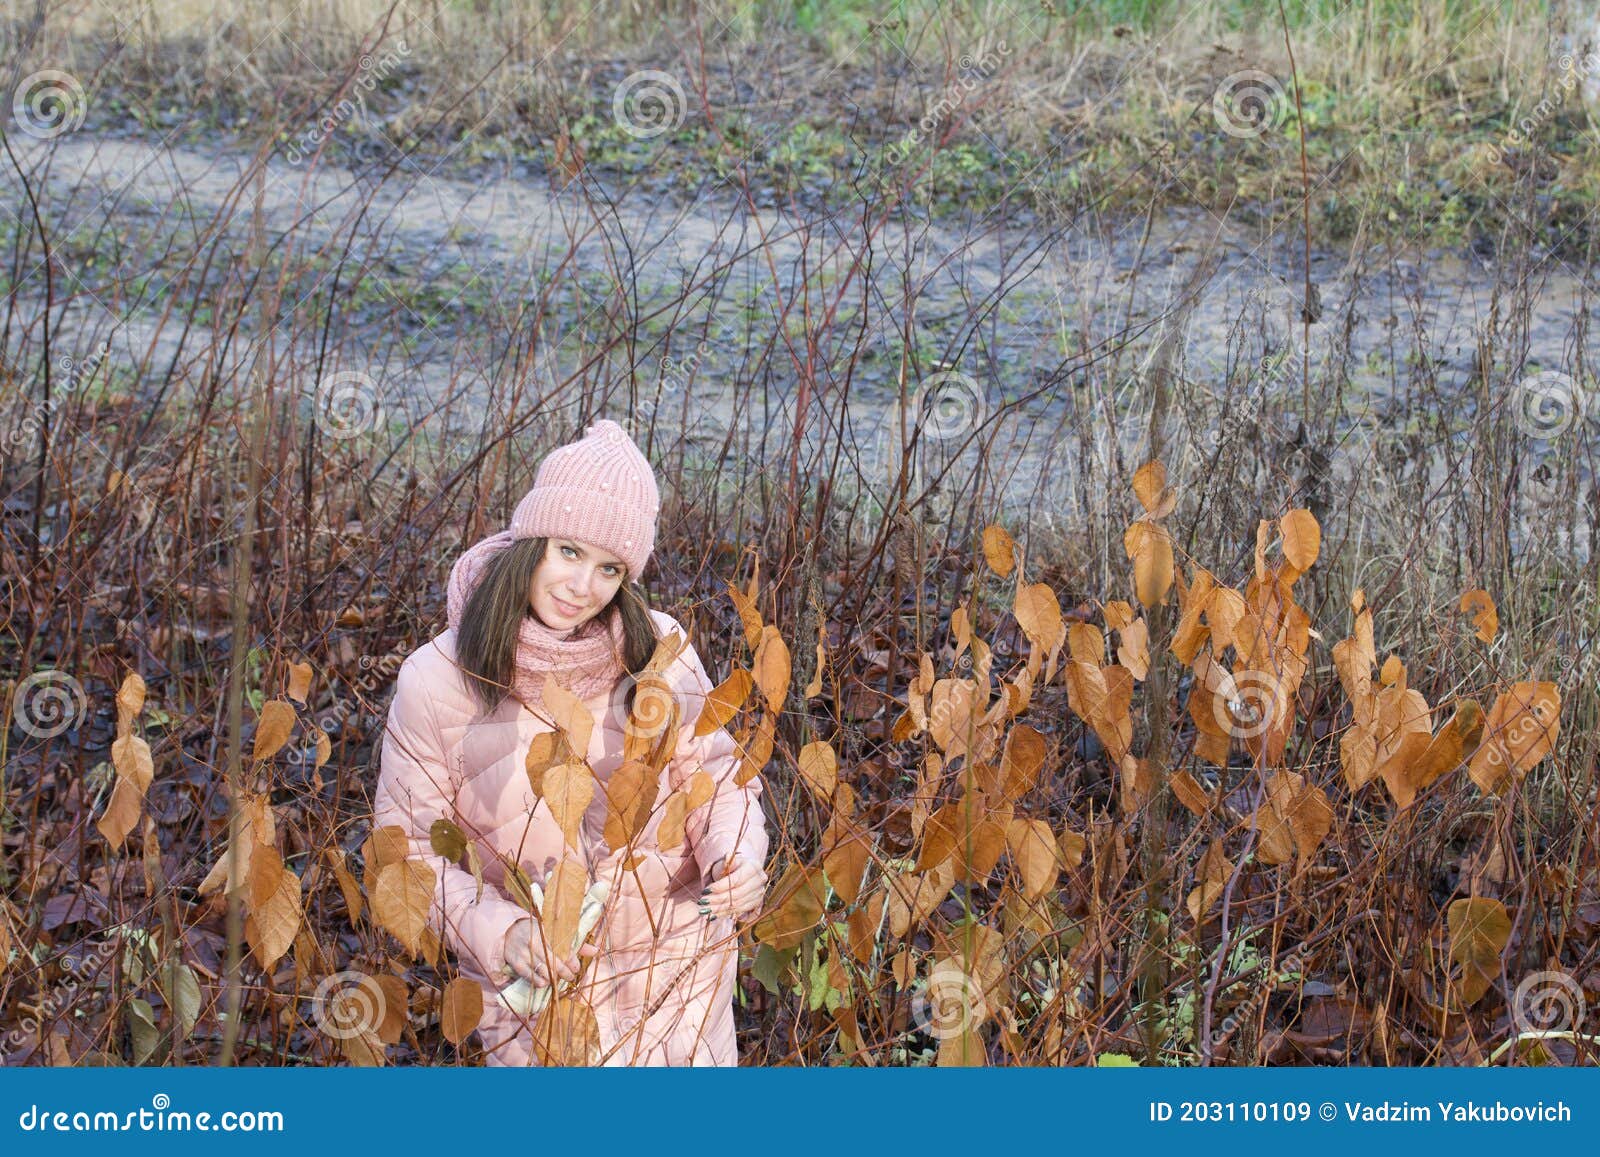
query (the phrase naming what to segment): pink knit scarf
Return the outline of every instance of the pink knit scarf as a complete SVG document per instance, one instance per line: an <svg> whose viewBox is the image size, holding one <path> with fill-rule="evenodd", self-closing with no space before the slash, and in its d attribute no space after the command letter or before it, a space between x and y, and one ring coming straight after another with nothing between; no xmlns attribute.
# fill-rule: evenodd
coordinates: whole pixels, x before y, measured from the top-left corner
<svg viewBox="0 0 1600 1157"><path fill-rule="evenodd" d="M536 713L544 714L543 685L547 675L585 701L613 687L626 674L622 658L624 637L620 615L609 609L570 632L558 632L544 625L530 609L521 619L511 692ZM447 595L448 626L458 630L464 609L490 558L516 541L508 530L485 538L463 553L452 566Z"/></svg>

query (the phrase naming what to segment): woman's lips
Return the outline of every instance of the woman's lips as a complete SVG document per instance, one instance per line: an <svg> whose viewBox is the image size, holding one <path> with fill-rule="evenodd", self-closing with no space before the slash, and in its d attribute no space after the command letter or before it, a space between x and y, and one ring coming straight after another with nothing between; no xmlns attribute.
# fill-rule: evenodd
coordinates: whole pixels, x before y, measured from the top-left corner
<svg viewBox="0 0 1600 1157"><path fill-rule="evenodd" d="M581 613L581 608L567 603L555 596L551 598L555 601L559 610L568 615L575 615Z"/></svg>

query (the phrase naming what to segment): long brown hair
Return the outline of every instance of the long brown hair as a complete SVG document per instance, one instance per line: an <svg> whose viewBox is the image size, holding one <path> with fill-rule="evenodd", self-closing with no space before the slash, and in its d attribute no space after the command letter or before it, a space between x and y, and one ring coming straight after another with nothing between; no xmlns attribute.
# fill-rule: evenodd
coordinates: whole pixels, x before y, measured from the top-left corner
<svg viewBox="0 0 1600 1157"><path fill-rule="evenodd" d="M532 579L544 557L549 539L542 537L519 539L489 559L463 610L456 634L457 661L486 711L493 711L509 692L513 676L521 619L534 613L528 600ZM644 668L654 653L658 637L643 588L627 575L610 602L595 618L609 627L609 617L620 615L623 629L623 666L630 676ZM629 689L627 707L631 712L635 683Z"/></svg>

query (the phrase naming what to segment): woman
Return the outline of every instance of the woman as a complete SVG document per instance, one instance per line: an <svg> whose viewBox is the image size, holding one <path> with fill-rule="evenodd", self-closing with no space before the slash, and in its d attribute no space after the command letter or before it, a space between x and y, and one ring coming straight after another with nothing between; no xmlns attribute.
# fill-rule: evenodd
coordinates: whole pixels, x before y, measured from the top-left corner
<svg viewBox="0 0 1600 1157"><path fill-rule="evenodd" d="M759 776L736 786L740 754L725 729L696 738L695 725L713 683L690 645L663 670L677 708L675 748L660 770L649 818L619 848L609 846L607 785L647 717L672 719L660 679L637 680L656 702L633 704L632 688L663 638L688 634L673 617L647 608L637 583L652 553L660 498L651 466L620 425L601 419L581 439L549 453L505 531L478 542L456 561L449 581L448 629L409 656L401 667L384 737L374 808L374 828L398 825L408 834L410 853L433 867L437 885L428 923L486 993L479 1031L490 1064L736 1065L733 1011L738 921L758 910L768 881L763 869L768 849ZM566 835L532 782L555 739L547 735L530 762L535 736L558 730L563 699L544 700L547 676L580 700L594 722L583 758L593 771L593 799ZM580 864L590 897L604 902L582 948L549 943L528 905L564 860ZM580 1052L549 1050L551 1028L526 1000L501 997L553 987ZM439 819L456 824L470 847L453 860L435 852L430 834ZM673 816L665 839L658 839L669 794L692 783L696 808ZM662 743L672 723L654 724Z"/></svg>

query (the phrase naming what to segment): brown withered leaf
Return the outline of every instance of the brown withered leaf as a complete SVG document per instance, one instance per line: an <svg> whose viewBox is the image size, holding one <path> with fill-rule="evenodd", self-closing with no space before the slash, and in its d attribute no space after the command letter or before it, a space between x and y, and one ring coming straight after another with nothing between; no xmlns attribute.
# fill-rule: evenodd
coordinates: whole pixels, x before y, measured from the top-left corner
<svg viewBox="0 0 1600 1157"><path fill-rule="evenodd" d="M292 731L295 721L295 713L291 704L284 700L274 699L264 703L257 722L252 758L257 761L270 759L285 745Z"/></svg>
<svg viewBox="0 0 1600 1157"><path fill-rule="evenodd" d="M1132 524L1125 530L1124 543L1125 551L1133 564L1136 596L1142 605L1149 607L1165 602L1167 593L1174 581L1174 560L1170 534L1162 524L1140 519Z"/></svg>
<svg viewBox="0 0 1600 1157"><path fill-rule="evenodd" d="M747 645L753 653L760 642L763 629L763 623L753 596L740 591L731 584L727 584L729 595L735 606L743 628ZM752 589L754 586L754 576L752 576Z"/></svg>
<svg viewBox="0 0 1600 1157"><path fill-rule="evenodd" d="M1076 622L1068 627L1068 653L1075 659L1098 667L1105 661L1105 647L1104 638L1099 629L1091 624Z"/></svg>
<svg viewBox="0 0 1600 1157"><path fill-rule="evenodd" d="M947 678L936 681L933 689L929 711L929 735L948 759L953 759L966 753L974 730L973 713L976 707L978 690L969 679Z"/></svg>
<svg viewBox="0 0 1600 1157"><path fill-rule="evenodd" d="M1508 911L1499 900L1484 898L1463 898L1452 902L1447 911L1447 923L1450 939L1450 958L1462 968L1456 987L1464 1005L1471 1005L1481 998L1502 971L1501 954L1509 940L1512 926Z"/></svg>
<svg viewBox="0 0 1600 1157"><path fill-rule="evenodd" d="M96 828L113 849L119 849L137 824L142 814L142 797L127 779L119 776L115 782L104 813L96 822Z"/></svg>
<svg viewBox="0 0 1600 1157"><path fill-rule="evenodd" d="M324 855L335 878L346 904L349 922L354 925L359 918L362 908L362 901L360 889L347 865L344 852L334 844L324 848Z"/></svg>
<svg viewBox="0 0 1600 1157"><path fill-rule="evenodd" d="M1493 599L1485 589L1475 589L1465 592L1460 598L1459 609L1470 616L1475 629L1476 637L1484 643L1492 642L1498 630L1499 624L1497 609Z"/></svg>
<svg viewBox="0 0 1600 1157"><path fill-rule="evenodd" d="M313 676L313 668L309 662L288 663L288 682L287 693L288 697L303 706L307 703Z"/></svg>
<svg viewBox="0 0 1600 1157"><path fill-rule="evenodd" d="M571 762L554 765L543 774L543 803L547 806L569 845L576 849L580 846L580 833L583 817L593 799L596 780L587 764Z"/></svg>
<svg viewBox="0 0 1600 1157"><path fill-rule="evenodd" d="M1127 601L1118 600L1103 604L1102 610L1106 629L1118 631L1123 630L1133 622L1135 617L1131 606Z"/></svg>
<svg viewBox="0 0 1600 1157"><path fill-rule="evenodd" d="M542 691L545 708L566 735L572 751L581 759L587 756L594 725L594 717L579 697L559 684L551 674L546 674Z"/></svg>
<svg viewBox="0 0 1600 1157"><path fill-rule="evenodd" d="M715 779L701 766L690 777L685 789L687 796L686 810L691 813L712 800L716 790Z"/></svg>
<svg viewBox="0 0 1600 1157"><path fill-rule="evenodd" d="M821 865L792 864L769 893L766 913L751 927L754 938L778 951L798 945L807 933L816 927L823 914L827 886Z"/></svg>
<svg viewBox="0 0 1600 1157"><path fill-rule="evenodd" d="M1047 744L1044 735L1029 724L1019 722L1011 728L1007 736L1000 766L1000 781L990 793L999 799L1015 801L1035 787L1047 754Z"/></svg>
<svg viewBox="0 0 1600 1157"><path fill-rule="evenodd" d="M132 722L142 709L146 698L146 685L142 677L135 672L130 671L125 675L116 695L116 702L118 719L117 734L123 736L130 734Z"/></svg>
<svg viewBox="0 0 1600 1157"><path fill-rule="evenodd" d="M264 845L254 849L247 894L248 900L245 936L261 968L268 972L293 943L301 920L300 877L283 865L275 847Z"/></svg>
<svg viewBox="0 0 1600 1157"><path fill-rule="evenodd" d="M1321 531L1317 520L1310 510L1304 509L1294 509L1289 511L1278 521L1283 539L1282 549L1285 557L1298 573L1304 573L1313 565L1320 553Z"/></svg>
<svg viewBox="0 0 1600 1157"><path fill-rule="evenodd" d="M1020 584L1014 603L1013 613L1024 634L1037 647L1046 651L1054 651L1064 637L1064 625L1059 600L1048 583Z"/></svg>
<svg viewBox="0 0 1600 1157"><path fill-rule="evenodd" d="M1087 839L1081 833L1069 829L1061 831L1056 840L1062 864L1065 868L1074 869L1081 865L1087 849Z"/></svg>
<svg viewBox="0 0 1600 1157"><path fill-rule="evenodd" d="M1411 805L1417 794L1468 759L1476 748L1484 730L1484 713L1476 701L1464 700L1453 715L1431 738L1424 732L1407 732L1400 746L1379 771L1399 809L1404 810Z"/></svg>
<svg viewBox="0 0 1600 1157"><path fill-rule="evenodd" d="M792 664L788 646L775 627L768 625L763 627L762 634L753 659L754 679L770 709L775 712L781 711L789 690L792 674Z"/></svg>
<svg viewBox="0 0 1600 1157"><path fill-rule="evenodd" d="M1186 907L1197 925L1202 923L1213 906L1223 895L1234 867L1225 855L1220 841L1214 841L1208 847L1197 869L1197 885L1187 896Z"/></svg>
<svg viewBox="0 0 1600 1157"><path fill-rule="evenodd" d="M554 953L563 954L576 950L578 929L582 903L590 882L584 866L574 859L565 858L556 864L545 880L539 918L541 931Z"/></svg>
<svg viewBox="0 0 1600 1157"><path fill-rule="evenodd" d="M442 1033L449 1042L458 1046L479 1026L484 1009L482 988L476 981L462 977L457 977L446 985L442 993L440 1023Z"/></svg>
<svg viewBox="0 0 1600 1157"><path fill-rule="evenodd" d="M1059 850L1054 833L1045 821L1014 818L1007 828L1007 847L1022 882L1022 894L1030 900L1037 899L1056 883L1060 870Z"/></svg>
<svg viewBox="0 0 1600 1157"><path fill-rule="evenodd" d="M770 760L774 744L776 718L772 712L765 712L753 731L741 734L737 744L741 752L741 765L734 779L734 786L742 786L758 775Z"/></svg>
<svg viewBox="0 0 1600 1157"><path fill-rule="evenodd" d="M1170 776L1169 782L1174 794L1182 805L1195 815L1203 817L1208 813L1214 804L1213 798L1186 768L1180 768Z"/></svg>
<svg viewBox="0 0 1600 1157"><path fill-rule="evenodd" d="M398 825L389 825L372 831L362 846L362 857L370 888L377 871L388 864L399 862L409 854L409 838L405 829ZM262 833L257 832L258 839Z"/></svg>
<svg viewBox="0 0 1600 1157"><path fill-rule="evenodd" d="M825 841L826 851L823 858L823 868L828 881L843 902L848 905L854 904L860 893L862 879L870 860L871 846L868 835L851 823L835 830L829 829L833 839Z"/></svg>
<svg viewBox="0 0 1600 1157"><path fill-rule="evenodd" d="M837 757L830 744L822 740L817 740L807 744L801 749L798 759L798 770L802 780L817 798L824 803L830 802L838 783L838 764Z"/></svg>
<svg viewBox="0 0 1600 1157"><path fill-rule="evenodd" d="M593 1008L578 995L568 995L558 987L545 1007L541 1012L532 1030L532 1052L541 1067L582 1067L597 1064L602 1053L598 1023Z"/></svg>
<svg viewBox="0 0 1600 1157"><path fill-rule="evenodd" d="M1009 577L1014 568L1016 544L1008 532L1000 525L988 525L982 533L982 548L986 562L991 570L1001 578Z"/></svg>
<svg viewBox="0 0 1600 1157"><path fill-rule="evenodd" d="M662 807L662 817L657 829L657 845L663 850L674 850L683 843L685 836L685 820L687 812L687 797L682 791L674 791L665 800Z"/></svg>
<svg viewBox="0 0 1600 1157"><path fill-rule="evenodd" d="M1140 467L1133 476L1132 487L1143 509L1154 517L1164 517L1171 509L1172 497L1168 491L1165 467L1159 460L1151 460Z"/></svg>
<svg viewBox="0 0 1600 1157"><path fill-rule="evenodd" d="M823 642L819 639L815 645L816 653L813 673L811 679L802 692L802 697L806 699L814 698L820 695L823 689L822 676L825 667L826 659Z"/></svg>
<svg viewBox="0 0 1600 1157"><path fill-rule="evenodd" d="M869 964L873 955L887 900L887 892L876 891L864 905L851 911L847 917L848 945L851 955L862 964Z"/></svg>
<svg viewBox="0 0 1600 1157"><path fill-rule="evenodd" d="M696 737L707 735L725 726L745 703L755 682L750 672L736 667L727 678L706 696L695 727Z"/></svg>
<svg viewBox="0 0 1600 1157"><path fill-rule="evenodd" d="M1527 681L1513 684L1497 696L1484 723L1482 741L1468 766L1471 777L1483 792L1497 792L1512 776L1519 779L1550 752L1559 733L1560 719L1560 695L1556 683Z"/></svg>
<svg viewBox="0 0 1600 1157"><path fill-rule="evenodd" d="M1117 657L1118 663L1128 670L1136 680L1142 681L1147 677L1149 664L1148 641L1148 624L1142 617L1133 620L1118 630L1118 640Z"/></svg>
<svg viewBox="0 0 1600 1157"><path fill-rule="evenodd" d="M1196 566L1194 581L1186 587L1181 583L1181 571L1175 577L1179 587L1180 616L1170 648L1173 654L1185 665L1193 664L1209 636L1210 628L1203 619L1208 603L1209 592L1217 586L1213 576L1202 568Z"/></svg>
<svg viewBox="0 0 1600 1157"><path fill-rule="evenodd" d="M422 936L427 924L427 918L436 880L435 873L429 864L418 859L410 858L386 864L378 872L373 885L369 886L369 901L373 918L388 931L413 955L422 949Z"/></svg>
<svg viewBox="0 0 1600 1157"><path fill-rule="evenodd" d="M525 758L525 768L532 791L536 797L543 796L543 778L546 771L555 764L574 761L575 756L561 731L551 730L538 733L531 740Z"/></svg>
<svg viewBox="0 0 1600 1157"><path fill-rule="evenodd" d="M660 782L659 776L643 762L627 761L614 770L603 785L607 796L608 812L604 828L604 837L610 848L619 849L636 839L644 829L655 804Z"/></svg>
<svg viewBox="0 0 1600 1157"><path fill-rule="evenodd" d="M890 930L895 939L904 937L912 926L925 920L947 896L955 883L956 866L952 857L946 857L939 865L925 872L891 873L885 877L889 888L888 903Z"/></svg>

